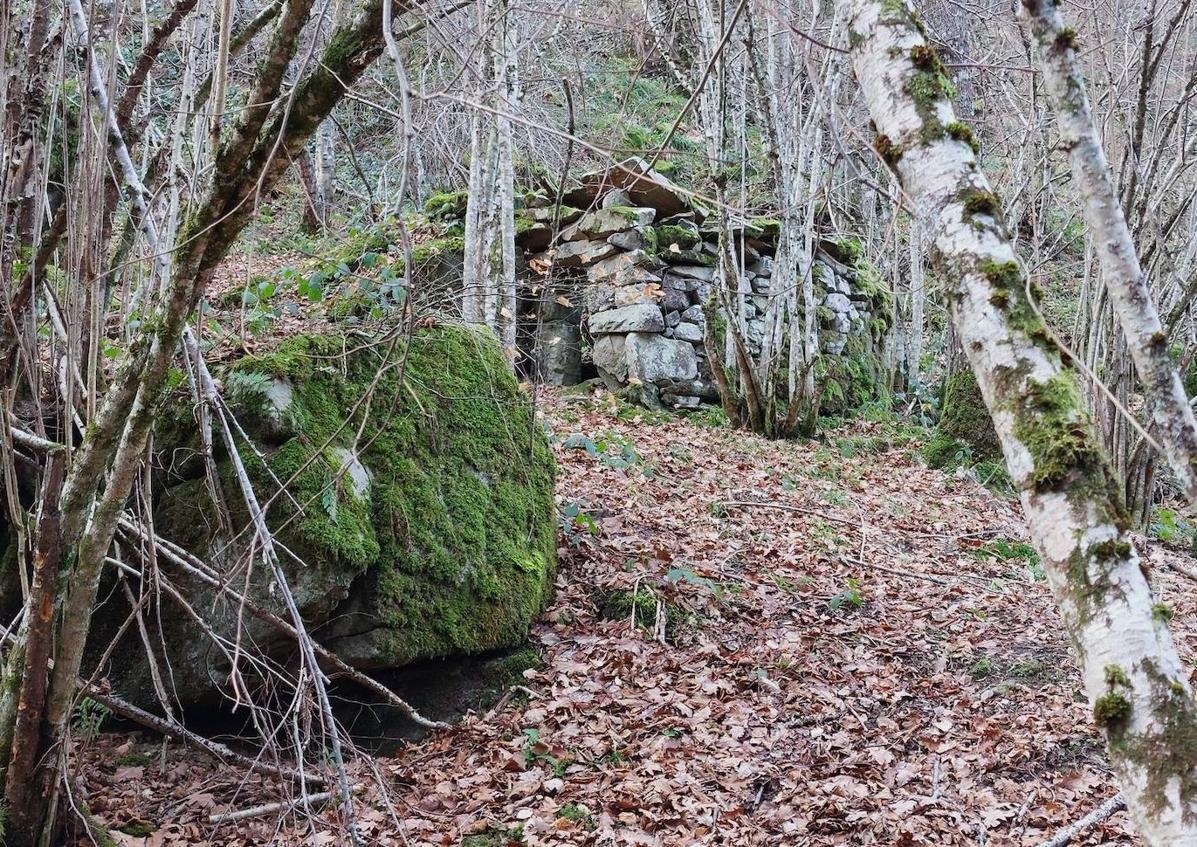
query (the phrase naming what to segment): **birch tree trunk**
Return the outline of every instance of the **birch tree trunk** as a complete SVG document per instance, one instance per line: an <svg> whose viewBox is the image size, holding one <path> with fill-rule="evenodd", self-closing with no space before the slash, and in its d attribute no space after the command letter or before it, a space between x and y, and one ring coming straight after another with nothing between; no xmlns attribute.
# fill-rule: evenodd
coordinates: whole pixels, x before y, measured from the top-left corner
<svg viewBox="0 0 1197 847"><path fill-rule="evenodd" d="M1025 270L1015 255L998 203L980 167L967 130L956 119L951 104L952 86L921 25L905 3L894 0L842 0L849 13L849 42L856 74L877 130L876 149L898 174L911 206L923 213L935 268L947 287L952 316L966 356L976 375L1065 625L1076 650L1095 720L1107 737L1109 757L1134 821L1147 845L1197 844L1197 707L1162 613L1153 596L1128 533L1128 519L1118 488L1076 384L1030 297Z"/></svg>
<svg viewBox="0 0 1197 847"><path fill-rule="evenodd" d="M1066 27L1054 0L1023 0L1019 13L1028 28L1047 97L1056 114L1061 145L1069 154L1074 179L1080 190L1086 223L1091 231L1103 277L1131 357L1143 383L1151 419L1171 465L1190 501L1197 501L1197 424L1178 373L1168 353L1167 334L1163 329L1130 232L1090 110L1087 94L1076 59L1075 31Z"/></svg>
<svg viewBox="0 0 1197 847"><path fill-rule="evenodd" d="M496 11L498 16L495 39L496 115L497 167L495 178L497 184L495 209L498 216L499 260L493 271L499 278L494 282L501 295L495 324L509 363L514 363L517 353L517 326L513 135L512 120L507 116L514 111L518 101L518 86L514 10L506 0L499 0Z"/></svg>

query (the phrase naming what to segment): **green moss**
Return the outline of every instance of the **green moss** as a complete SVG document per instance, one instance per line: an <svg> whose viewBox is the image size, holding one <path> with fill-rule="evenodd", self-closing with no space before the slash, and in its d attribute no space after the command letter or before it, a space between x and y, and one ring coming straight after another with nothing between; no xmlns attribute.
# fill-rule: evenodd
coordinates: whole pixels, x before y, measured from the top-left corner
<svg viewBox="0 0 1197 847"><path fill-rule="evenodd" d="M766 239L775 239L780 236L781 228L781 223L779 219L768 217L756 217L751 219L750 226L759 233L759 237Z"/></svg>
<svg viewBox="0 0 1197 847"><path fill-rule="evenodd" d="M413 266L421 266L429 263L448 253L461 253L464 249L464 236L444 236L439 238L428 240L412 247L411 258Z"/></svg>
<svg viewBox="0 0 1197 847"><path fill-rule="evenodd" d="M603 589L595 592L594 598L600 617L606 620L617 621L633 621L637 627L650 629L656 625L659 601L665 618L665 635L673 635L678 628L688 622L689 617L683 608L674 603L659 600L656 596L646 590L639 590L635 592L619 589Z"/></svg>
<svg viewBox="0 0 1197 847"><path fill-rule="evenodd" d="M153 758L145 754L137 753L130 753L118 757L114 762L117 766L142 767L152 764Z"/></svg>
<svg viewBox="0 0 1197 847"><path fill-rule="evenodd" d="M1095 722L1104 729L1109 729L1126 721L1131 713L1131 702L1124 696L1114 692L1110 692L1099 697L1094 704L1093 711Z"/></svg>
<svg viewBox="0 0 1197 847"><path fill-rule="evenodd" d="M1130 687L1131 683L1127 674L1119 665L1113 664L1107 664L1104 669L1104 675L1107 685L1111 687L1120 686Z"/></svg>
<svg viewBox="0 0 1197 847"><path fill-rule="evenodd" d="M465 189L456 191L440 192L432 195L425 201L424 209L429 218L444 220L461 218L465 213L468 200L468 193Z"/></svg>
<svg viewBox="0 0 1197 847"><path fill-rule="evenodd" d="M1031 454L1033 462L1030 478L1036 485L1053 485L1063 482L1075 467L1086 468L1102 464L1104 460L1097 445L1091 423L1076 389L1075 381L1070 373L1060 373L1043 382L1031 382L1022 404L1015 414L1015 435Z"/></svg>
<svg viewBox="0 0 1197 847"><path fill-rule="evenodd" d="M1130 543L1122 539L1114 538L1091 545L1088 551L1089 555L1105 561L1115 562L1125 560L1131 555L1132 549Z"/></svg>
<svg viewBox="0 0 1197 847"><path fill-rule="evenodd" d="M518 826L507 828L491 825L483 832L465 836L460 843L460 847L512 847L512 845L521 845L525 843L522 828Z"/></svg>
<svg viewBox="0 0 1197 847"><path fill-rule="evenodd" d="M1070 27L1064 27L1057 35L1055 39L1055 45L1061 49L1076 49L1078 44L1078 36L1076 30Z"/></svg>
<svg viewBox="0 0 1197 847"><path fill-rule="evenodd" d="M924 455L932 467L946 468L956 466L964 457L973 461L993 461L1001 458L1001 447L972 369L965 368L949 379L943 388L942 412L933 437L924 448Z"/></svg>
<svg viewBox="0 0 1197 847"><path fill-rule="evenodd" d="M578 824L587 831L593 831L596 827L596 823L592 814L586 806L571 802L561 807L558 813L558 818Z"/></svg>
<svg viewBox="0 0 1197 847"><path fill-rule="evenodd" d="M1197 790L1197 777L1191 764L1197 759L1197 714L1193 699L1184 685L1159 670L1151 660L1143 660L1139 668L1144 674L1150 687L1151 719L1144 724L1152 728L1146 732L1132 732L1125 719L1130 715L1130 703L1121 708L1122 718L1102 724L1107 730L1112 757L1126 759L1145 770L1146 785L1141 795L1149 805L1148 814L1158 814L1168 807L1173 796L1192 797ZM1103 713L1113 711L1117 718L1120 705L1110 700L1103 709ZM1099 704L1111 694L1098 699Z"/></svg>
<svg viewBox="0 0 1197 847"><path fill-rule="evenodd" d="M1157 623L1166 624L1170 622L1175 617L1175 611L1166 603L1159 602L1153 605L1152 610L1152 617Z"/></svg>
<svg viewBox="0 0 1197 847"><path fill-rule="evenodd" d="M158 827L156 824L146 821L133 821L120 826L118 831L127 835L138 838L145 838L157 831Z"/></svg>
<svg viewBox="0 0 1197 847"><path fill-rule="evenodd" d="M363 613L377 628L370 636L388 665L452 653L475 652L522 643L528 625L550 593L556 550L552 455L495 339L489 333L452 325L418 332L381 373L378 353L370 347L345 356L346 340L334 335L302 335L234 365L235 372L285 377L294 390L288 413L295 434L269 454L270 471L290 483L291 498L278 497L270 515L287 547L302 552L312 591L362 580L371 608ZM371 474L367 496L358 496L345 469L346 451L362 426L357 459ZM261 461L247 454L247 467L264 492L275 490ZM373 405L363 428L360 415L348 416L376 379Z"/></svg>
<svg viewBox="0 0 1197 847"><path fill-rule="evenodd" d="M489 683L496 688L505 689L510 686L522 682L524 672L528 670L536 670L544 667L544 663L539 653L531 647L525 647L517 650L489 664L485 670Z"/></svg>
<svg viewBox="0 0 1197 847"><path fill-rule="evenodd" d="M656 249L668 249L669 245L675 244L682 250L690 249L700 243L700 236L692 230L679 225L659 225L661 226L647 228L654 232Z"/></svg>
<svg viewBox="0 0 1197 847"><path fill-rule="evenodd" d="M965 222L971 222L977 215L983 215L997 220L1001 220L1002 212L1000 200L997 195L990 191L968 190L963 197L963 215Z"/></svg>
<svg viewBox="0 0 1197 847"><path fill-rule="evenodd" d="M981 149L980 143L976 138L970 127L964 123L957 120L946 125L945 128L949 136L956 140L968 144L975 154L979 154Z"/></svg>

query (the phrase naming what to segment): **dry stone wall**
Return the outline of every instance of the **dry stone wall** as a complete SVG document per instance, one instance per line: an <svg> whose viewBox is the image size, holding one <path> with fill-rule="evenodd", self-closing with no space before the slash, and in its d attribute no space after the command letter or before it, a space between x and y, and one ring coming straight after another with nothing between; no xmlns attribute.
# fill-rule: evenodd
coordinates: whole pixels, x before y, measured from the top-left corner
<svg viewBox="0 0 1197 847"><path fill-rule="evenodd" d="M580 187L566 194L558 238L552 245L552 209L545 198L531 200L547 205L522 211L518 233L533 274L553 268L551 281L529 279L538 296L527 305L536 317L535 329L525 334L540 380L567 385L578 381L589 361L611 389L638 387L645 403L688 408L719 399L706 357L704 304L710 301L718 254L717 233L705 224L705 211L688 203L676 186L638 160L630 160L611 170L582 177ZM850 250L830 241L821 246L813 271L816 285L821 349L830 356L840 356L878 347L888 327L888 294L873 280L863 280ZM771 221L744 222L735 229L736 261L743 270L737 285L743 297L749 352L757 355L764 334L777 225Z"/></svg>

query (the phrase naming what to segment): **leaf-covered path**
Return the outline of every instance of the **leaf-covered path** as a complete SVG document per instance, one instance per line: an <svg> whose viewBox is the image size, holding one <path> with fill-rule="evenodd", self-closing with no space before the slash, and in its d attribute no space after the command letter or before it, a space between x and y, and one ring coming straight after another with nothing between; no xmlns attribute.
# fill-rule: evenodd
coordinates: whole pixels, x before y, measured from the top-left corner
<svg viewBox="0 0 1197 847"><path fill-rule="evenodd" d="M1115 794L1051 600L1015 509L971 480L925 469L894 423L858 423L816 442L769 442L692 418L657 420L605 402L551 395L543 401L558 454L562 557L556 598L532 634L544 664L520 681L535 697L519 691L492 714L471 714L457 727L376 764L387 791L368 784L359 807L370 843L393 845L766 845L1033 845ZM208 814L278 799L276 786L203 763L179 748L139 765L118 764L119 751L160 749L135 735L98 738L83 754L92 807L111 826L141 820L158 827L149 837L122 836L127 844L333 844L331 808L289 820L283 830L269 818L212 828ZM1155 580L1174 610L1181 649L1192 656L1194 604L1191 584L1165 569L1164 561L1189 560L1150 544ZM1075 844L1132 844L1119 813ZM359 762L356 775L369 784L370 768Z"/></svg>

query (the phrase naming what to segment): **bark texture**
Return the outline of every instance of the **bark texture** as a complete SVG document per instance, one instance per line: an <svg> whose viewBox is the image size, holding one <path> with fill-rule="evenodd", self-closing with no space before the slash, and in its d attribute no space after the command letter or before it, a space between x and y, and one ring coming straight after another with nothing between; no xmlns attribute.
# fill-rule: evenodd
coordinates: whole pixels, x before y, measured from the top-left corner
<svg viewBox="0 0 1197 847"><path fill-rule="evenodd" d="M1129 812L1148 845L1197 844L1197 708L1167 627L1168 611L1156 603L1131 540L1117 484L1099 444L1072 370L1066 367L1031 298L1024 267L1017 259L997 200L979 166L970 131L956 119L951 104L953 88L918 19L901 0L845 0L853 65L877 131L876 148L898 174L911 207L921 210L937 273L948 286L954 324L989 410L1062 617L1078 656L1095 720L1105 731L1111 763L1124 792Z"/></svg>
<svg viewBox="0 0 1197 847"><path fill-rule="evenodd" d="M1186 396L1180 377L1168 352L1167 339L1144 274L1095 124L1076 56L1075 32L1067 27L1054 0L1023 0L1020 15L1030 33L1038 68L1043 74L1044 90L1057 118L1060 145L1069 155L1073 177L1082 198L1085 221L1091 233L1106 286L1133 361L1146 390L1147 403L1155 433L1160 438L1169 461L1190 501L1197 501L1197 420Z"/></svg>

